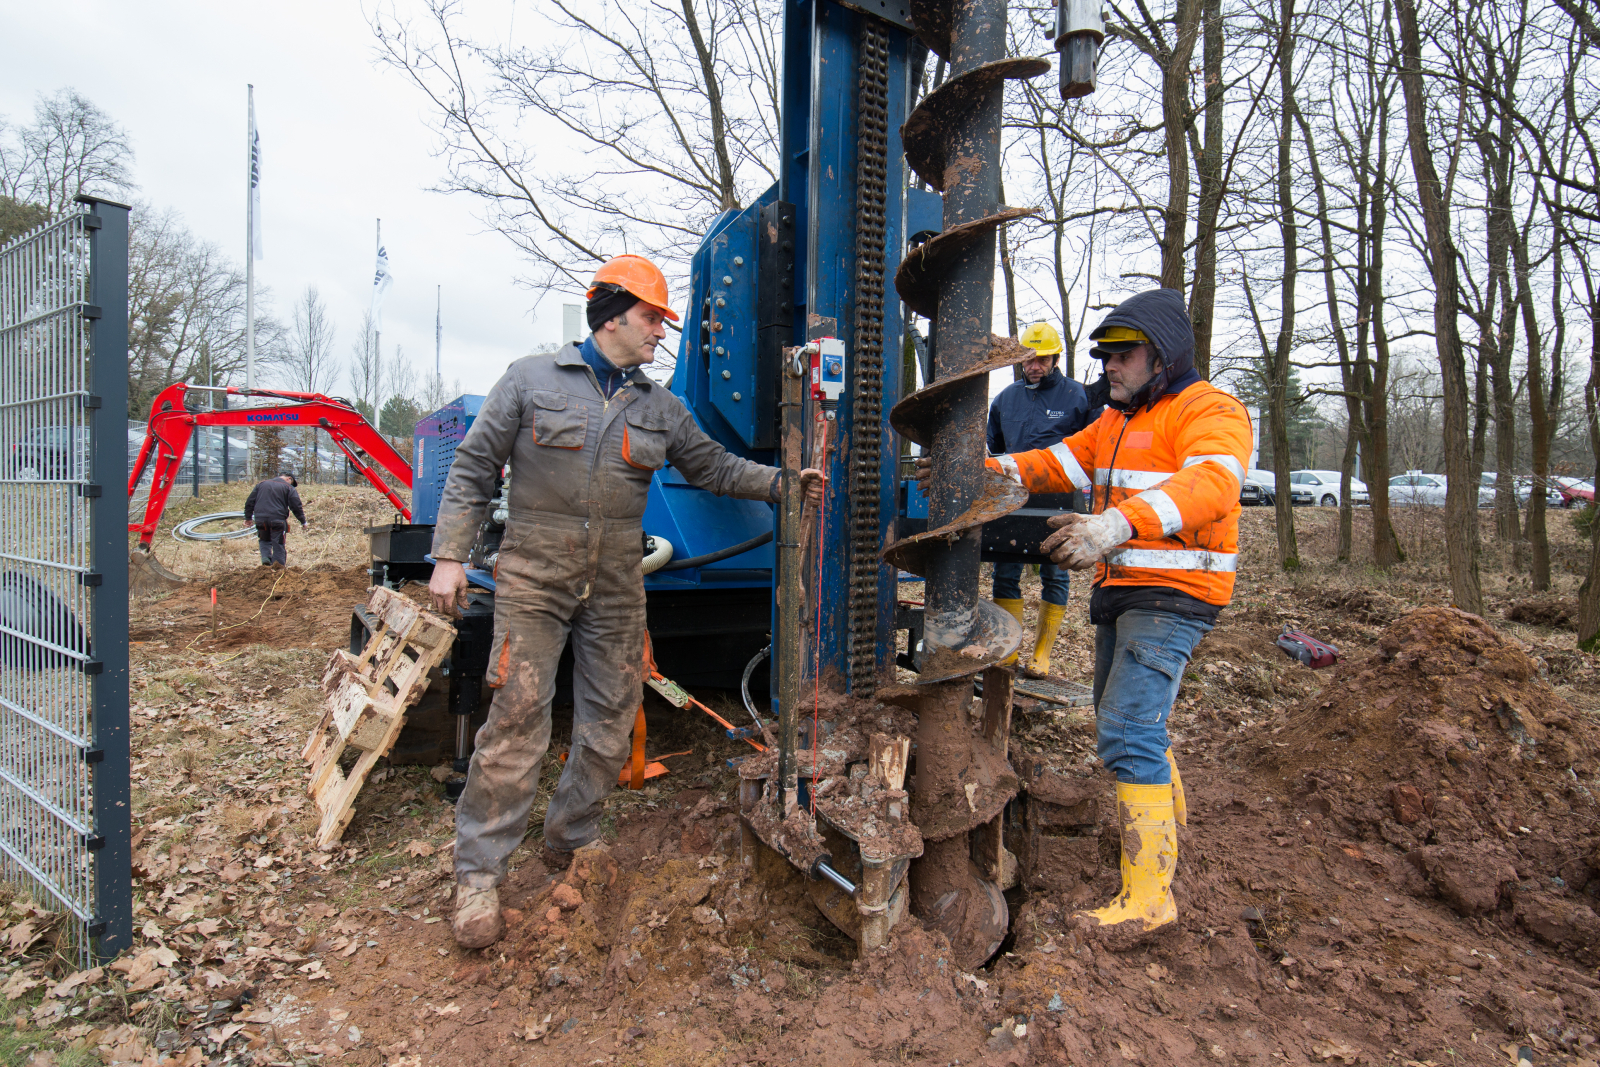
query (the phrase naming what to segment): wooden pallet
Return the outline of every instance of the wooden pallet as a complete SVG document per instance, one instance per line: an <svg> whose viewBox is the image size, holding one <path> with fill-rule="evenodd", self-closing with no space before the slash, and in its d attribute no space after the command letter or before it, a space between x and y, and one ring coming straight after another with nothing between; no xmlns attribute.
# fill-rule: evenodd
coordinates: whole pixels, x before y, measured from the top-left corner
<svg viewBox="0 0 1600 1067"><path fill-rule="evenodd" d="M391 751L406 721L405 710L416 703L427 688L429 673L449 651L455 636L454 624L407 598L381 586L372 589L366 607L378 624L359 657L337 649L330 659L321 681L325 699L325 712L309 738L302 755L312 768L309 790L322 815L315 845L323 849L339 841L353 816L354 801L376 763ZM350 746L360 753L348 775L340 769L341 757Z"/></svg>

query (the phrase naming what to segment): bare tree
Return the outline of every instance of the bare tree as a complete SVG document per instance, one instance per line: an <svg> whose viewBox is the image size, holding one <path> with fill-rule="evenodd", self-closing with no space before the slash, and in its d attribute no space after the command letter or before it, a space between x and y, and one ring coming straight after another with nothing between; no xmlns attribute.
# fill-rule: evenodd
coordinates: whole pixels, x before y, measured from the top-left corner
<svg viewBox="0 0 1600 1067"><path fill-rule="evenodd" d="M357 407L376 426L377 412L375 406L383 383L383 365L372 326L370 311L363 313L361 326L350 347L350 357L346 367L347 379Z"/></svg>
<svg viewBox="0 0 1600 1067"><path fill-rule="evenodd" d="M1128 40L1155 63L1161 74L1162 130L1168 170L1167 200L1162 216L1160 283L1164 288L1185 289L1185 257L1190 181L1189 129L1194 117L1190 99L1190 62L1201 24L1202 0L1175 0L1175 9L1168 27L1142 2L1137 3L1137 17L1125 13L1114 2L1110 7L1117 17L1107 29L1110 34Z"/></svg>
<svg viewBox="0 0 1600 1067"><path fill-rule="evenodd" d="M1395 59L1404 96L1409 149L1425 231L1427 256L1434 289L1433 323L1443 389L1442 431L1447 488L1445 530L1453 598L1457 607L1478 615L1484 610L1478 565L1477 485L1471 474L1471 448L1464 355L1458 325L1459 296L1458 253L1452 230L1445 186L1436 168L1428 121L1428 101L1421 56L1421 39L1416 0L1397 0L1399 43Z"/></svg>
<svg viewBox="0 0 1600 1067"><path fill-rule="evenodd" d="M321 393L332 387L338 372L333 355L335 329L316 286L308 285L293 309L291 330L286 352L285 368L294 387L301 391Z"/></svg>
<svg viewBox="0 0 1600 1067"><path fill-rule="evenodd" d="M0 195L42 206L53 216L66 209L76 195L86 192L112 196L125 195L135 188L130 169L133 153L125 130L94 104L72 89L64 88L51 95L37 95L32 123L18 128L0 122Z"/></svg>
<svg viewBox="0 0 1600 1067"><path fill-rule="evenodd" d="M670 275L679 272L715 214L747 203L776 177L780 7L776 0L625 0L591 9L561 0L542 5L537 48L472 41L460 29L460 0L425 0L423 27L380 13L373 22L384 62L404 74L428 102L448 174L437 188L479 198L488 224L507 236L537 267L533 283L545 289L583 285L596 263L624 251L656 256ZM548 130L558 130L577 149L540 154L532 145L549 143Z"/></svg>
<svg viewBox="0 0 1600 1067"><path fill-rule="evenodd" d="M245 359L245 272L220 252L216 245L194 238L174 211L156 211L142 206L133 213L130 226L129 297L129 363L130 413L142 417L154 395L177 380L227 382L242 369ZM271 292L258 288L256 328L258 359L268 366L281 364L284 356L284 329L270 312Z"/></svg>

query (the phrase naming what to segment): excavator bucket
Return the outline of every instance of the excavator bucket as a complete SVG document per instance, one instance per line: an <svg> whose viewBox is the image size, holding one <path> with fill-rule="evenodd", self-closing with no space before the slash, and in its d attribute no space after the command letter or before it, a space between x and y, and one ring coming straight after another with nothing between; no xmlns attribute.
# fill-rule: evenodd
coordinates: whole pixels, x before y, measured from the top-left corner
<svg viewBox="0 0 1600 1067"><path fill-rule="evenodd" d="M129 561L129 593L135 596L148 596L186 584L187 580L164 566L146 545L130 548Z"/></svg>

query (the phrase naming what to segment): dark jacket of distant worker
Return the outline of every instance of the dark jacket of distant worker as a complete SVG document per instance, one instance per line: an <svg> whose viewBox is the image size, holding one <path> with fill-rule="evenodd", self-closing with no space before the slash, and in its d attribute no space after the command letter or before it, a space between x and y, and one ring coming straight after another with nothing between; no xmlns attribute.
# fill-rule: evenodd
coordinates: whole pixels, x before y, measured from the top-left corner
<svg viewBox="0 0 1600 1067"><path fill-rule="evenodd" d="M1090 620L1096 625L1094 689L1100 758L1116 776L1122 844L1122 890L1110 905L1079 916L1081 926L1115 947L1136 943L1177 919L1171 886L1176 860L1176 824L1187 824L1183 793L1165 727L1193 649L1231 598L1236 570L1240 487L1253 444L1250 419L1238 400L1201 379L1193 366L1193 329L1180 292L1160 288L1124 300L1091 334L1091 355L1103 360L1110 388L1109 409L1087 428L1049 447L987 461L1037 493L1093 489L1091 515L1068 514L1048 520L1058 528L1043 544L1053 560L1074 570L1095 568Z"/></svg>
<svg viewBox="0 0 1600 1067"><path fill-rule="evenodd" d="M466 602L466 561L502 466L510 460L509 515L495 570L495 629L486 683L495 691L487 722L478 732L465 789L457 804L455 937L463 947L482 948L504 934L496 886L506 877L509 856L523 839L551 733L551 709L559 658L570 637L574 658L574 724L570 751L544 820L545 865L568 864L572 852L597 838L604 799L617 785L644 685L645 596L642 577L642 519L653 474L669 463L691 483L719 495L776 502L780 471L731 454L699 429L681 400L641 371L665 336L664 318L674 319L663 274L643 257L624 255L601 265L589 289L587 315L592 334L583 344L517 360L493 387L454 459L441 501L432 549L437 561L429 589L436 609L451 613ZM811 499L821 501L822 475L807 469L800 479Z"/></svg>
<svg viewBox="0 0 1600 1067"><path fill-rule="evenodd" d="M285 473L258 483L247 497L244 508L246 524L254 524L256 528L262 566L286 566L286 538L289 516L291 512L304 528L307 524L301 500L297 492L297 481L293 474Z"/></svg>
<svg viewBox="0 0 1600 1067"><path fill-rule="evenodd" d="M994 455L1043 449L1081 430L1089 421L1089 406L1084 385L1064 376L1058 366L1063 345L1059 332L1047 322L1036 322L1023 329L1019 342L1037 353L1019 366L1024 377L1003 389L990 404L987 433L987 450ZM1050 654L1060 628L1069 594L1069 572L1046 562L1040 568L1042 588L1033 653L1021 667L1025 673L1038 676L1048 675ZM1025 606L1021 591L1022 562L996 562L993 571L993 596L995 603L1023 623ZM1015 662L1015 654L1004 662Z"/></svg>

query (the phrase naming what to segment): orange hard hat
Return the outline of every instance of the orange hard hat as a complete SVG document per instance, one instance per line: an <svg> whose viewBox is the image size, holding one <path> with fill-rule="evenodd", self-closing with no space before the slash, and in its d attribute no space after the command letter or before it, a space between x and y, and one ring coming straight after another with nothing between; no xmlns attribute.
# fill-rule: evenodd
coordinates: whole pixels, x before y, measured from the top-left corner
<svg viewBox="0 0 1600 1067"><path fill-rule="evenodd" d="M587 296L592 299L599 290L625 291L659 308L668 319L678 322L679 316L670 309L666 279L663 274L651 261L639 255L626 254L609 259L594 274Z"/></svg>

